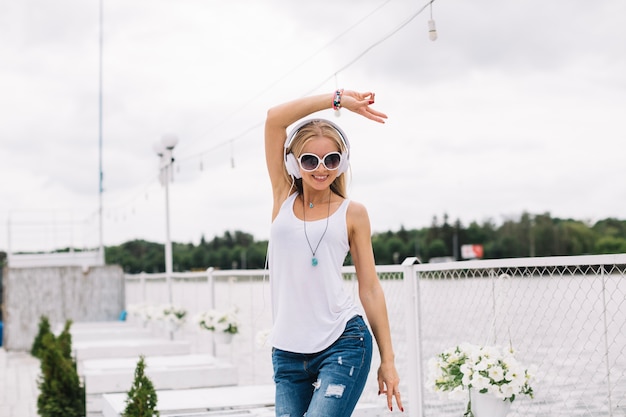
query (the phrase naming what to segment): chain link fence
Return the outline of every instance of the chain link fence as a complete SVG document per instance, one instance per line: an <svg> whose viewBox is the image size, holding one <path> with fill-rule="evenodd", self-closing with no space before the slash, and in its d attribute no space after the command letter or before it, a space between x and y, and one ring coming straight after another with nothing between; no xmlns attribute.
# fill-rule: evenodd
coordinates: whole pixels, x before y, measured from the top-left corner
<svg viewBox="0 0 626 417"><path fill-rule="evenodd" d="M377 266L377 270L386 296L397 367L402 378L401 387L408 415L427 417L461 417L465 411L467 401L454 401L441 397L426 386L426 362L439 352L463 342L512 346L521 363L537 366L537 377L532 383L536 398L519 397L513 404L509 417L602 416L626 416L626 255L539 258L454 262L442 264L415 264L409 259L402 265ZM240 384L272 384L271 349L260 341L271 326L271 305L267 270L215 271L211 269L206 272L173 274L169 285L164 274L128 275L126 281L127 306L143 303L157 305L171 301L188 309L190 319L197 313L211 308L226 309L237 306L242 323L232 345L214 345L208 332L200 330L191 319L175 337L191 341L194 352L210 352L238 365ZM375 351L370 376L361 401L380 403L384 409L384 399L377 395L376 369L380 361ZM353 267L344 267L344 275L347 288L358 302L358 287Z"/></svg>
<svg viewBox="0 0 626 417"><path fill-rule="evenodd" d="M463 342L481 345L494 344L513 347L519 360L524 364L536 366L536 379L533 383L535 399L520 397L514 402L509 416L543 417L564 416L626 416L626 255L596 256L513 259L509 260L456 262L443 265L416 265L410 269L418 281L416 291L420 306L419 347L423 362L442 351ZM455 406L425 388L423 394L423 416L462 416L466 406L464 401ZM421 378L425 377L426 369L422 367Z"/></svg>

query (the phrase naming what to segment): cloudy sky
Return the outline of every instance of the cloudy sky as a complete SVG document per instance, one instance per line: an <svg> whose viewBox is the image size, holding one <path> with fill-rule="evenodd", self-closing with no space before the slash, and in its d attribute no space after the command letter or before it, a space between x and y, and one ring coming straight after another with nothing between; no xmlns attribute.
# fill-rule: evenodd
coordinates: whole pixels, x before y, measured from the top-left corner
<svg viewBox="0 0 626 417"><path fill-rule="evenodd" d="M103 240L107 246L133 239L165 241L165 196L158 180L158 159L152 147L165 133L178 135L174 181L170 188L171 234L173 241L197 243L203 234L208 239L236 229L267 239L272 199L264 165L262 127L267 107L308 94L329 93L338 87L376 92L376 108L388 114L390 120L382 126L345 112L337 120L346 129L352 145L350 197L368 206L373 232L424 227L445 213L463 223L516 218L524 211L593 222L604 217L626 218L626 7L624 0L473 0L438 0L420 12L428 1L362 0L300 2L284 0L103 0L102 96ZM99 33L100 5L99 0L3 0L0 4L0 223L0 250L32 250L68 246L97 246L99 239ZM428 40L428 22L432 15L437 25L438 40ZM333 119L331 110L319 115Z"/></svg>

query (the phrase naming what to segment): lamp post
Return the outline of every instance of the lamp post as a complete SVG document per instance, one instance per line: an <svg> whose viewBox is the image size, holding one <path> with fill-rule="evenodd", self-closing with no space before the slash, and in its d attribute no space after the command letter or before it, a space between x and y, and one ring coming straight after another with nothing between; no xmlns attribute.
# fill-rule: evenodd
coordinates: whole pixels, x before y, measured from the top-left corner
<svg viewBox="0 0 626 417"><path fill-rule="evenodd" d="M161 185L165 187L165 206L166 228L165 259L166 280L168 293L168 300L170 304L173 303L172 290L172 279L173 265L172 246L170 236L169 203L169 184L172 179L172 166L174 161L173 154L173 148L178 144L178 139L175 135L169 134L163 136L160 142L154 144L154 149L160 158L159 169L160 174L159 177Z"/></svg>

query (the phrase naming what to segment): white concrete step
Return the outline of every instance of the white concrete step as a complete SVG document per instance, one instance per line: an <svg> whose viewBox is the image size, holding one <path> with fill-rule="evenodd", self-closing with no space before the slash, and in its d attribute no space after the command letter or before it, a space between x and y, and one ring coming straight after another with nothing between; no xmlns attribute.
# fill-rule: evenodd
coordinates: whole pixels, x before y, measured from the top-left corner
<svg viewBox="0 0 626 417"><path fill-rule="evenodd" d="M274 403L274 385L253 385L249 386L221 387L214 388L183 390L157 391L158 409L162 417L215 417L219 416L238 417L271 417L275 416ZM125 402L127 398L127 394L104 394L103 399L103 417L121 417L126 406ZM380 405L365 403L359 403L352 417L373 417L384 416L386 411Z"/></svg>
<svg viewBox="0 0 626 417"><path fill-rule="evenodd" d="M78 363L78 368L79 374L82 373L81 362L90 359L121 358L126 358L130 357L137 358L141 355L150 356L183 355L191 352L190 342L186 341L174 341L165 339L149 338L141 338L139 339L120 339L98 340L85 341L77 342L72 344L73 354Z"/></svg>
<svg viewBox="0 0 626 417"><path fill-rule="evenodd" d="M187 389L237 385L238 381L238 373L237 368L230 364L216 359L209 355L197 355L149 356L145 358L146 366L145 372L157 390ZM138 358L118 358L114 359L98 359L86 360L82 362L82 375L85 385L88 416L97 415L102 411L102 395L108 393L126 393L131 387Z"/></svg>
<svg viewBox="0 0 626 417"><path fill-rule="evenodd" d="M162 416L187 415L193 415L192 413L220 412L229 414L234 410L265 409L274 405L274 385L252 385L250 386L220 387L200 389L157 391L158 410ZM103 399L103 405L102 409L104 417L121 417L126 406L125 402L127 398L127 394L104 394Z"/></svg>
<svg viewBox="0 0 626 417"><path fill-rule="evenodd" d="M231 364L218 360L209 354L187 354L189 355L147 356L145 360L146 366L145 373L152 381L156 389L181 389L236 385L238 381L237 368ZM87 394L98 393L109 393L127 391L132 383L138 358L115 358L113 359L95 359L82 361L82 375L84 379Z"/></svg>
<svg viewBox="0 0 626 417"><path fill-rule="evenodd" d="M101 340L126 339L155 338L154 334L149 329L127 326L128 327L110 328L102 327L79 329L71 329L72 341L74 343Z"/></svg>

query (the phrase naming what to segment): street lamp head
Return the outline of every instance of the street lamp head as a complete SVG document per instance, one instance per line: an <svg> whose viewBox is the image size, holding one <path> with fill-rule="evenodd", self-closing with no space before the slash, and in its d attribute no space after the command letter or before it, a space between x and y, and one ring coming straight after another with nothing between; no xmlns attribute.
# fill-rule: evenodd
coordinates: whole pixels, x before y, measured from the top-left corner
<svg viewBox="0 0 626 417"><path fill-rule="evenodd" d="M159 156L163 156L164 153L166 149L164 145L160 142L154 143L153 148L153 149L156 153Z"/></svg>
<svg viewBox="0 0 626 417"><path fill-rule="evenodd" d="M169 150L172 150L177 144L179 140L177 136L173 134L167 134L162 137L161 142L164 147Z"/></svg>

